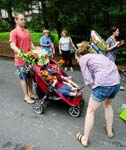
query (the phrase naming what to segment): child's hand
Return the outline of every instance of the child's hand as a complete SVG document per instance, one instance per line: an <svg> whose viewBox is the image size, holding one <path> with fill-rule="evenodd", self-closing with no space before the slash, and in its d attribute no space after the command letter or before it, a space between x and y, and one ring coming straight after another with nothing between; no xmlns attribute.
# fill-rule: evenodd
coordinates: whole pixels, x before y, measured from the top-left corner
<svg viewBox="0 0 126 150"><path fill-rule="evenodd" d="M57 83L58 82L57 79L55 80L54 81L52 86L53 86L54 88Z"/></svg>

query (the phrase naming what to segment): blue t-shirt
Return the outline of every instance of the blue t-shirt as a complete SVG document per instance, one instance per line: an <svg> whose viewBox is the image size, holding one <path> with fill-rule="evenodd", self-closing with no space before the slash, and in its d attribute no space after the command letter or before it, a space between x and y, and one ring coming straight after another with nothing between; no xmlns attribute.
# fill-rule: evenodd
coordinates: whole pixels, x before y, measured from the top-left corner
<svg viewBox="0 0 126 150"><path fill-rule="evenodd" d="M47 44L52 43L51 38L49 37L42 36L40 39L40 43L43 42L41 43ZM50 51L50 46L42 46L42 49L49 51Z"/></svg>

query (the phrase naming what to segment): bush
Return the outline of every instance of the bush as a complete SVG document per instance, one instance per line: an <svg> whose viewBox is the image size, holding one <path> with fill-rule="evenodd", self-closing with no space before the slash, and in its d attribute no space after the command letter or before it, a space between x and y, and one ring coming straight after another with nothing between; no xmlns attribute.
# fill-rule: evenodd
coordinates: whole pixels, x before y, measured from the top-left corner
<svg viewBox="0 0 126 150"><path fill-rule="evenodd" d="M10 31L11 27L9 23L5 20L4 19L0 19L0 32L6 31Z"/></svg>

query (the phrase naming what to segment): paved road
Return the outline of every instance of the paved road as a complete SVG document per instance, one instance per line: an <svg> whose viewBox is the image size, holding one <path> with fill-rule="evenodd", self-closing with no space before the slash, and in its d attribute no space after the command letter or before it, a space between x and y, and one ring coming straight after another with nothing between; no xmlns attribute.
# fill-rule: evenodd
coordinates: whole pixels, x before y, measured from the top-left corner
<svg viewBox="0 0 126 150"><path fill-rule="evenodd" d="M81 117L77 118L73 118L68 115L68 108L59 104L55 104L51 103L48 106L46 110L45 115L38 115L34 113L32 109L32 105L26 104L23 100L23 96L19 85L19 81L17 75L15 75L15 69L13 61L8 59L4 59L0 58L0 118L0 150L25 150L22 148L24 145L35 146L37 150L84 150L84 148L76 141L75 134L79 131L83 129L84 120L85 112L87 105L89 95L90 91L85 87L85 101L86 105L85 106ZM124 92L121 91L113 102L115 116L114 119L114 125L115 137L111 140L108 139L105 134L104 127L103 109L102 107L97 111L96 115L95 124L90 141L91 145L86 149L91 150L126 150L126 123L121 120L118 116L118 111L125 98ZM74 71L73 75L78 84L83 85L83 80L81 76L80 71ZM26 150L31 150L30 148Z"/></svg>

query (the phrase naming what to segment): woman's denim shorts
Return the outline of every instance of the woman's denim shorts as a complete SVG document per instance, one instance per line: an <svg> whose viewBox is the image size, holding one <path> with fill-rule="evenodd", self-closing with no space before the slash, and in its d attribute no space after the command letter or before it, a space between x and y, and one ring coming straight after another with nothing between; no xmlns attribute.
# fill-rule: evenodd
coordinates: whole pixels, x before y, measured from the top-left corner
<svg viewBox="0 0 126 150"><path fill-rule="evenodd" d="M107 99L111 99L115 98L116 94L119 92L120 88L120 84L116 84L118 85L104 87L102 86L97 87L92 90L91 96L92 96L94 100L101 102Z"/></svg>

